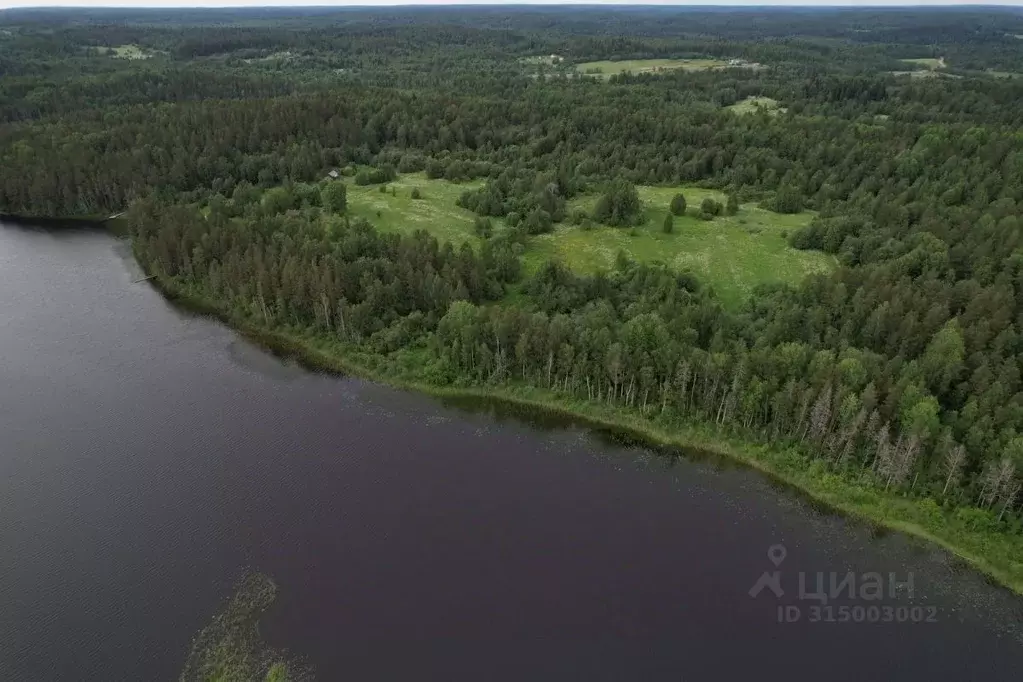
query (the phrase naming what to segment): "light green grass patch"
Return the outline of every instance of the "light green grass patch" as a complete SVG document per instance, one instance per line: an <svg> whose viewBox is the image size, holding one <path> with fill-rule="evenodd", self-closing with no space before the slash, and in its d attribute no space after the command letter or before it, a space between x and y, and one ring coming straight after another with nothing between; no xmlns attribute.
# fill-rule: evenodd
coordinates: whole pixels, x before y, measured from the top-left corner
<svg viewBox="0 0 1023 682"><path fill-rule="evenodd" d="M901 59L900 61L910 64L913 64L930 70L941 69L947 67L943 57L939 58L923 58Z"/></svg>
<svg viewBox="0 0 1023 682"><path fill-rule="evenodd" d="M961 79L962 75L947 73L935 70L916 70L914 71L897 71L889 72L894 76L908 76L914 79L927 79L934 78L957 79Z"/></svg>
<svg viewBox="0 0 1023 682"><path fill-rule="evenodd" d="M652 59L644 60L599 61L576 64L577 71L584 74L598 75L605 78L626 72L636 74L675 70L698 71L727 68L730 66L728 61L712 59Z"/></svg>
<svg viewBox="0 0 1023 682"><path fill-rule="evenodd" d="M786 108L780 107L778 101L772 98L752 96L725 108L740 115L753 114L764 111L772 115L776 115L787 112Z"/></svg>
<svg viewBox="0 0 1023 682"><path fill-rule="evenodd" d="M564 59L561 55L553 54L548 55L540 55L525 57L520 60L524 63L531 65L544 65L551 66L562 63Z"/></svg>
<svg viewBox="0 0 1023 682"><path fill-rule="evenodd" d="M712 285L726 306L738 306L757 284L777 281L796 283L809 273L830 271L836 264L834 257L818 252L791 249L784 235L808 224L813 214L781 215L751 205L743 205L736 216L722 216L708 222L692 216L675 217L673 234L663 234L661 224L673 196L682 190L692 211L708 196L725 204L726 196L719 191L706 189L642 186L637 188L644 205L645 222L634 229L596 225L589 231L564 223L556 225L554 233L530 236L523 258L526 272L531 274L550 259L557 259L579 273L590 273L614 267L619 250L640 262L661 261L678 270L691 270L705 283ZM475 214L456 205L456 200L464 191L482 186L483 180L460 183L429 179L422 173L404 175L386 185L387 192L380 192L380 185L358 186L348 183L348 215L364 218L380 230L408 234L423 228L443 243L450 242L457 247L466 241L477 249L481 242L474 229ZM569 202L569 214L576 208L591 212L598 196L585 194ZM491 218L496 232L506 228L502 220ZM411 198L412 189L419 188L422 198L417 200Z"/></svg>
<svg viewBox="0 0 1023 682"><path fill-rule="evenodd" d="M614 267L618 251L623 251L634 260L647 262L660 261L678 270L690 270L704 282L711 285L726 305L737 308L757 284L771 282L798 283L806 274L830 271L836 264L834 257L823 253L791 249L783 235L806 225L813 217L809 212L793 215L776 214L749 204L743 205L736 216L722 216L708 222L692 216L675 217L673 234L662 233L661 225L673 195L682 190L691 211L709 196L723 203L727 198L721 192L703 189L641 186L637 188L644 205L645 222L634 229L597 226L590 230L564 224L556 226L554 233L532 237L525 253L526 272L532 272L552 257L583 273ZM597 197L587 196L571 201L571 207L591 211Z"/></svg>
<svg viewBox="0 0 1023 682"><path fill-rule="evenodd" d="M455 183L440 179L431 180L423 173L403 175L386 185L387 191L381 194L379 185L358 186L347 181L348 215L364 218L379 229L404 234L411 234L420 229L427 230L442 242L448 241L457 246L467 241L475 247L481 243L474 230L475 214L456 205L456 200L464 191L482 186L483 180ZM503 224L502 220L491 218L496 232ZM411 199L412 190L419 188L421 199Z"/></svg>
<svg viewBox="0 0 1023 682"><path fill-rule="evenodd" d="M297 57L291 51L280 51L261 57L252 58L242 60L246 63L279 62L289 61Z"/></svg>
<svg viewBox="0 0 1023 682"><path fill-rule="evenodd" d="M100 47L94 48L98 54L112 56L116 58L130 60L142 60L151 58L154 53L132 44L128 45Z"/></svg>

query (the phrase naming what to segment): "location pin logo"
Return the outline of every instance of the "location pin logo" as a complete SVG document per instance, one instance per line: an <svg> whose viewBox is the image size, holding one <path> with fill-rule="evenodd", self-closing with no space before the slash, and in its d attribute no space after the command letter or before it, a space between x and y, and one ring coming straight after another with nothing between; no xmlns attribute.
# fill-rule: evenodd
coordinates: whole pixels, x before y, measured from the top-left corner
<svg viewBox="0 0 1023 682"><path fill-rule="evenodd" d="M768 557L775 567L779 567L785 559L787 555L787 550L783 545L779 544L771 545L767 552Z"/></svg>
<svg viewBox="0 0 1023 682"><path fill-rule="evenodd" d="M750 596L756 598L764 588L768 589L774 594L776 598L780 598L785 594L781 584L782 576L780 571L774 571L772 572L764 572L749 591ZM767 556L773 565L778 568L785 559L787 554L786 548L780 544L776 544L768 547Z"/></svg>

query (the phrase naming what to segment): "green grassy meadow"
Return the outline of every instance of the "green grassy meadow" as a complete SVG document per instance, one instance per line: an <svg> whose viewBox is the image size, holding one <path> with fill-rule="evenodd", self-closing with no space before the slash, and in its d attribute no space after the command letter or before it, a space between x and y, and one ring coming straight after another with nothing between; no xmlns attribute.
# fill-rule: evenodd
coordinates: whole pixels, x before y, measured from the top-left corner
<svg viewBox="0 0 1023 682"><path fill-rule="evenodd" d="M575 66L578 72L585 74L598 71L599 75L606 78L629 71L634 74L655 72L662 70L672 70L681 69L689 71L697 71L724 68L728 67L728 62L723 60L707 59L650 59L642 60L601 61L581 63Z"/></svg>
<svg viewBox="0 0 1023 682"><path fill-rule="evenodd" d="M944 58L914 58L910 59L901 59L900 61L910 64L916 65L928 69L933 70L943 68L946 66Z"/></svg>
<svg viewBox="0 0 1023 682"><path fill-rule="evenodd" d="M153 53L142 48L136 45L121 45L110 47L99 47L95 50L100 54L109 55L117 58L131 60L140 60L152 58Z"/></svg>
<svg viewBox="0 0 1023 682"><path fill-rule="evenodd" d="M553 66L561 63L565 59L561 56L556 54L550 55L539 55L522 58L520 61L525 64L536 66L540 65Z"/></svg>
<svg viewBox="0 0 1023 682"><path fill-rule="evenodd" d="M428 230L442 242L448 241L457 246L467 241L475 247L481 242L474 232L475 214L456 205L456 200L466 190L480 187L484 184L481 180L459 183L428 179L424 173L403 175L387 184L385 193L380 193L380 185L357 186L348 181L347 191L349 215L364 218L380 230L407 234L411 234L420 229ZM411 199L411 193L414 188L420 189L421 199ZM503 221L492 219L495 228L500 229Z"/></svg>
<svg viewBox="0 0 1023 682"><path fill-rule="evenodd" d="M947 76L949 74L943 74L939 72L931 70L917 70L913 71L892 71L891 74L895 76L908 76L912 78L937 78Z"/></svg>
<svg viewBox="0 0 1023 682"><path fill-rule="evenodd" d="M661 261L678 270L690 270L712 286L726 305L738 306L757 284L775 281L798 282L808 273L829 271L835 265L834 257L821 253L791 249L783 235L808 224L813 214L781 215L747 204L734 216L720 216L708 222L689 215L674 218L673 234L662 232L662 223L672 198L680 188L640 186L638 190L646 214L643 224L634 228L617 228L597 225L591 231L564 224L558 225L553 233L533 237L525 255L526 271L531 271L550 258L558 258L580 273L613 267L620 249L637 261ZM714 190L682 188L691 212L707 197L726 202L725 194ZM570 202L571 209L592 210L597 196L585 196Z"/></svg>
<svg viewBox="0 0 1023 682"><path fill-rule="evenodd" d="M737 114L753 114L761 111L765 111L773 115L786 112L787 109L779 106L779 102L773 98L760 96L751 96L725 108Z"/></svg>
<svg viewBox="0 0 1023 682"><path fill-rule="evenodd" d="M809 223L813 214L781 215L746 203L735 216L721 216L707 222L692 215L675 217L673 234L662 232L662 223L671 200L680 188L641 186L637 189L644 205L645 221L634 229L594 225L589 231L567 223L557 224L553 233L531 236L523 257L526 273L534 272L550 259L557 259L579 273L588 273L613 268L619 251L640 262L660 261L679 270L688 270L713 287L725 305L737 308L757 284L780 281L798 283L807 273L826 272L835 266L834 257L818 252L791 249L785 235ZM476 248L481 243L474 230L475 214L454 204L464 190L480 186L482 181L459 183L429 179L422 173L401 176L380 193L380 185L361 186L348 185L348 214L366 219L380 230L409 234L421 228L457 246L467 241ZM681 188L693 213L706 196L725 203L726 195L713 189ZM591 212L598 197L594 194L577 197L569 203L569 213L578 208ZM413 188L419 188L422 198L414 201L410 196ZM496 231L504 228L502 220L493 220Z"/></svg>

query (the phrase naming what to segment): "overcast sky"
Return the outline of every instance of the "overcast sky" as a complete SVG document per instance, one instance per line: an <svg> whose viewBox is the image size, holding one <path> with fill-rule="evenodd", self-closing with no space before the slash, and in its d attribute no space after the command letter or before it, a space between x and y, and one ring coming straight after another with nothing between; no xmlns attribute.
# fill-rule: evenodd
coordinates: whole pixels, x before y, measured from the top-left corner
<svg viewBox="0 0 1023 682"><path fill-rule="evenodd" d="M762 0L758 2L750 0L696 0L692 2L680 2L676 0L645 0L638 2L615 0L538 0L510 3L499 0L420 0L416 1L402 0L319 0L294 1L284 0L154 0L150 1L138 0L0 0L0 8L34 6L139 7L211 7L266 6L382 6L405 5L481 4L490 5L515 4L559 5L572 4L661 5L701 5L820 6L900 6L941 5L1023 5L1023 0L808 0Z"/></svg>

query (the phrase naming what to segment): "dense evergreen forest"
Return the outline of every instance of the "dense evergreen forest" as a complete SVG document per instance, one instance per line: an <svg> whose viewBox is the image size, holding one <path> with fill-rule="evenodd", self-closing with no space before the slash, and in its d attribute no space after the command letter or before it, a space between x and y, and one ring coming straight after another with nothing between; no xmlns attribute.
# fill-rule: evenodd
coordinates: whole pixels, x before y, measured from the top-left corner
<svg viewBox="0 0 1023 682"><path fill-rule="evenodd" d="M531 387L546 396L610 408L664 428L695 423L733 438L785 448L818 473L866 490L911 499L958 529L1023 541L1023 135L1023 12L1012 10L748 10L505 8L385 10L12 10L0 13L0 212L34 216L99 216L125 211L140 262L175 288L271 329L330 341L339 352L371 357L379 374L440 386ZM582 274L554 260L530 273L521 264L531 239L568 224L627 231L641 211L635 185L690 186L724 191L729 205L672 206L676 215L695 210L708 220L750 201L782 214L813 210L812 222L788 236L791 248L834 254L834 272L756 288L738 310L722 305L713 288L690 272L621 255L614 270ZM348 215L346 189L417 172L454 182L476 181L457 202L480 216L481 247L443 242L427 231L403 235L379 231L370 220ZM601 79L575 67L591 61L727 59L726 68L624 72ZM600 196L593 214L572 215L567 202L587 192ZM733 104L766 97L784 108L740 115ZM1019 557L999 568L1020 579Z"/></svg>

